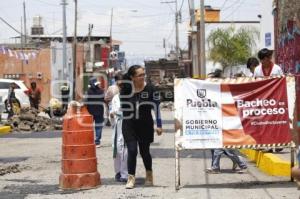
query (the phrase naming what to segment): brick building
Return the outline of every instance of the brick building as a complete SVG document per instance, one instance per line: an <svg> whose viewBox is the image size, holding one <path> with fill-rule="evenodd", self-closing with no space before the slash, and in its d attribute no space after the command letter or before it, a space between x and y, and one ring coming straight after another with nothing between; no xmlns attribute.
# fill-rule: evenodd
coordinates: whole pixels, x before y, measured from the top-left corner
<svg viewBox="0 0 300 199"><path fill-rule="evenodd" d="M63 81L66 79L72 83L73 81L73 64L72 47L73 37L67 37L67 69L62 69L62 36L45 35L30 36L30 42L26 46L21 48L21 44L0 44L0 78L19 79L23 80L28 87L30 86L30 82L35 81L37 82L37 86L42 90L42 106L47 106L50 99L53 97L59 98L60 93L59 88ZM104 77L109 64L110 41L109 37L95 36L91 36L89 41L87 37L77 37L78 43L77 47L76 78L76 98L80 99L87 87L88 78L96 73L102 73ZM105 79L102 78L105 83Z"/></svg>

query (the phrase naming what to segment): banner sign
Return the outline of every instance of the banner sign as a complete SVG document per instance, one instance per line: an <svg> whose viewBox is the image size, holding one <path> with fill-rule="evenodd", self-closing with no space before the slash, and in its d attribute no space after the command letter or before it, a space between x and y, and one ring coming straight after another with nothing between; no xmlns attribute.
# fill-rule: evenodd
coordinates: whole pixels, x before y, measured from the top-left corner
<svg viewBox="0 0 300 199"><path fill-rule="evenodd" d="M20 60L29 61L30 59L34 59L37 58L39 52L35 50L31 51L32 50L13 50L9 48L4 46L0 46L0 53L6 55L10 56L8 57L13 57Z"/></svg>
<svg viewBox="0 0 300 199"><path fill-rule="evenodd" d="M291 142L291 136L289 130L289 115L286 78L273 78L271 79L238 83L213 82L191 79L175 79L175 117L177 124L180 124L180 134L176 134L176 143L179 147L191 149L212 148L221 148L231 146L246 146L278 144L285 144Z"/></svg>
<svg viewBox="0 0 300 199"><path fill-rule="evenodd" d="M195 80L185 81L183 87L185 91L185 105L183 111L183 135L185 139L191 141L190 143L191 147L211 148L212 147L217 148L222 147L222 112L220 108L221 104L221 98L220 85L202 81Z"/></svg>

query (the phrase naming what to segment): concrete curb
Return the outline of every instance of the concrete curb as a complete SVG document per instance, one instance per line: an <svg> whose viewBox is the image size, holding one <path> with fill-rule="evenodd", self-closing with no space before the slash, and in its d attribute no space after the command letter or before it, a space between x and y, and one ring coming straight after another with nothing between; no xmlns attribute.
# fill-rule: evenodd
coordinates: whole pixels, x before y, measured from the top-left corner
<svg viewBox="0 0 300 199"><path fill-rule="evenodd" d="M0 126L0 136L3 135L11 133L11 127L9 126Z"/></svg>
<svg viewBox="0 0 300 199"><path fill-rule="evenodd" d="M283 160L277 156L271 153L265 153L259 150L247 149L241 149L240 152L245 155L246 155L249 160L255 162L257 167L263 172L269 175L276 176L287 176L287 177L291 176L291 163L288 161Z"/></svg>

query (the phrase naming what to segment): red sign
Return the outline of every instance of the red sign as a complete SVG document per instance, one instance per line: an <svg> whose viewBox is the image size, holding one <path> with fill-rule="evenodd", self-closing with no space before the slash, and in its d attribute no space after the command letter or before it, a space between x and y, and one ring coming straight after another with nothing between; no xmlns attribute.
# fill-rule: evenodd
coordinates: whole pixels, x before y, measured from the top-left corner
<svg viewBox="0 0 300 199"><path fill-rule="evenodd" d="M276 78L249 83L237 84L229 84L228 86L235 102L235 106L240 117L243 128L245 134L251 136L255 140L256 144L277 144L289 143L291 140L291 136L289 132L289 126L288 107L286 83L286 78Z"/></svg>

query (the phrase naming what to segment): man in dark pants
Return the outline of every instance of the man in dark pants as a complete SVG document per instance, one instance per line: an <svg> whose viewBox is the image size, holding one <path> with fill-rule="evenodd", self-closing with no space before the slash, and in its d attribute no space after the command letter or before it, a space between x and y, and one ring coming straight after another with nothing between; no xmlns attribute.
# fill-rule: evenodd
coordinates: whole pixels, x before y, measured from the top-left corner
<svg viewBox="0 0 300 199"><path fill-rule="evenodd" d="M61 86L60 91L61 91L62 107L62 108L65 113L68 107L69 97L70 90L68 84L69 83L65 83Z"/></svg>
<svg viewBox="0 0 300 199"><path fill-rule="evenodd" d="M9 89L8 94L7 103L6 107L8 112L8 118L6 119L10 119L15 113L14 114L14 110L13 106L16 101L15 90L14 92L15 87L15 83L11 83Z"/></svg>
<svg viewBox="0 0 300 199"><path fill-rule="evenodd" d="M101 147L100 146L101 141L103 124L104 118L104 103L105 105L104 98L104 92L101 88L101 85L99 81L96 80L98 79L94 77L89 80L89 87L87 95L86 105L89 112L93 117L94 121L96 138L95 139L95 143L97 148Z"/></svg>

